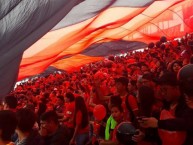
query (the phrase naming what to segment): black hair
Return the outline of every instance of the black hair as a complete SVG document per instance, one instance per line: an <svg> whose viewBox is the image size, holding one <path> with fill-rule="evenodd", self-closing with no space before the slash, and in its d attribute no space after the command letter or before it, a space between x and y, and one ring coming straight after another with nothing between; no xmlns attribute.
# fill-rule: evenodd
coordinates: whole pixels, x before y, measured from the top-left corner
<svg viewBox="0 0 193 145"><path fill-rule="evenodd" d="M128 78L121 76L123 77L120 77L116 79L115 80L116 83L120 83L127 87L128 85Z"/></svg>
<svg viewBox="0 0 193 145"><path fill-rule="evenodd" d="M160 44L160 48L161 50L165 50L166 48L165 44Z"/></svg>
<svg viewBox="0 0 193 145"><path fill-rule="evenodd" d="M182 61L178 60L174 60L176 61L172 62L171 67L171 71L175 71L173 69L174 64L178 63L177 64L181 67L182 67Z"/></svg>
<svg viewBox="0 0 193 145"><path fill-rule="evenodd" d="M43 96L45 99L49 98L49 95L51 95L47 92L46 93L45 92Z"/></svg>
<svg viewBox="0 0 193 145"><path fill-rule="evenodd" d="M165 36L161 36L160 41L160 42L164 43L167 42L167 38Z"/></svg>
<svg viewBox="0 0 193 145"><path fill-rule="evenodd" d="M16 113L17 119L18 119L18 123L17 128L23 132L30 132L32 129L36 120L36 116L34 112L32 110L25 108L21 108L23 109L19 109Z"/></svg>
<svg viewBox="0 0 193 145"><path fill-rule="evenodd" d="M142 62L140 67L144 66L149 68L149 66L147 64L143 63Z"/></svg>
<svg viewBox="0 0 193 145"><path fill-rule="evenodd" d="M183 93L189 96L193 97L193 84L192 86L193 82L193 64L189 64L185 66L181 68L181 69L178 74L178 79L180 84L180 88Z"/></svg>
<svg viewBox="0 0 193 145"><path fill-rule="evenodd" d="M142 79L147 79L145 80L153 81L154 76L153 75L152 73L145 73L144 75L143 73Z"/></svg>
<svg viewBox="0 0 193 145"><path fill-rule="evenodd" d="M58 116L55 111L49 111L44 113L43 113L40 118L41 121L47 121L48 122L53 121L54 123L58 125L59 124L58 117Z"/></svg>
<svg viewBox="0 0 193 145"><path fill-rule="evenodd" d="M88 113L86 105L84 100L83 97L79 96L78 95L75 99L75 107L74 118L73 121L75 126L76 122L76 115L78 111L81 111L82 115L82 120L81 127L84 128L89 124L88 115Z"/></svg>
<svg viewBox="0 0 193 145"><path fill-rule="evenodd" d="M67 91L66 96L70 101L71 102L73 102L75 99L74 94L70 92L68 92Z"/></svg>
<svg viewBox="0 0 193 145"><path fill-rule="evenodd" d="M148 48L152 49L153 47L154 49L155 44L152 42L151 42L148 44Z"/></svg>
<svg viewBox="0 0 193 145"><path fill-rule="evenodd" d="M136 80L130 80L129 82L132 86L136 86L137 82Z"/></svg>
<svg viewBox="0 0 193 145"><path fill-rule="evenodd" d="M5 102L8 106L9 108L14 109L17 107L17 102L18 104L17 99L16 97L12 95L9 95L5 97Z"/></svg>
<svg viewBox="0 0 193 145"><path fill-rule="evenodd" d="M119 111L122 112L123 112L123 109L121 105L116 104L112 104L111 109L115 107L118 108Z"/></svg>
<svg viewBox="0 0 193 145"><path fill-rule="evenodd" d="M179 80L178 82L177 77L175 73L173 72L165 72L160 78L158 81L159 84L162 85L177 86L179 85Z"/></svg>
<svg viewBox="0 0 193 145"><path fill-rule="evenodd" d="M157 41L155 45L156 45L157 48L160 48L161 42L159 41Z"/></svg>
<svg viewBox="0 0 193 145"><path fill-rule="evenodd" d="M121 105L122 104L122 100L119 95L114 95L116 96L111 96L109 102L110 100L111 105Z"/></svg>
<svg viewBox="0 0 193 145"><path fill-rule="evenodd" d="M58 95L57 98L61 100L63 103L64 101L64 96L60 95Z"/></svg>
<svg viewBox="0 0 193 145"><path fill-rule="evenodd" d="M15 113L11 111L7 110L2 110L4 111L0 111L0 125L1 135L1 139L4 141L9 141L11 140L11 136L14 134L17 124L17 119Z"/></svg>

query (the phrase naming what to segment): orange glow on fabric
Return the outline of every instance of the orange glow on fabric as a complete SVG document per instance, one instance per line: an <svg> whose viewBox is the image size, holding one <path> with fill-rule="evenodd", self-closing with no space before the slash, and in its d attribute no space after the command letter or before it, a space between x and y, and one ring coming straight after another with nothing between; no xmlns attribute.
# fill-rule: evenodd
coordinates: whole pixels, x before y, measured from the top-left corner
<svg viewBox="0 0 193 145"><path fill-rule="evenodd" d="M168 39L172 39L176 37L180 37L184 35L188 32L193 32L192 24L184 23L185 19L190 21L193 14L192 6L193 2L192 0L182 1L171 0L169 1L156 1L151 5L147 7L138 8L120 7L115 7L107 9L100 13L96 16L80 23L74 25L49 32L27 50L25 51L20 67L19 76L18 78L19 80L28 76L39 74L52 64L60 68L59 63L53 64L65 56L72 55L75 60L73 61L76 62L76 55L79 54L91 45L98 43L107 42L120 39L128 41L140 41L148 43L153 41L157 41L162 34L168 37ZM66 64L62 67L65 69L75 68L75 62L72 66ZM82 60L81 66L82 65L93 61L88 61ZM79 65L77 62L77 68Z"/></svg>

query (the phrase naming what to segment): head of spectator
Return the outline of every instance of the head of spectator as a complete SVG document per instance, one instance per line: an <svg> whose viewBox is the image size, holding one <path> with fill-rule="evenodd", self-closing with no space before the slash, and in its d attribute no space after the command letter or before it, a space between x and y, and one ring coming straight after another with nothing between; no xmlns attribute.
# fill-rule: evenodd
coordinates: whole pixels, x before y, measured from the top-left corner
<svg viewBox="0 0 193 145"><path fill-rule="evenodd" d="M49 111L42 114L40 120L40 130L39 132L42 137L44 137L45 144L48 145L53 145L57 144L60 145L64 145L69 144L69 132L65 126L62 126L59 124L58 117L55 111Z"/></svg>
<svg viewBox="0 0 193 145"><path fill-rule="evenodd" d="M57 103L55 104L60 105L64 105L64 101L65 103L64 98L62 95L58 95L60 96L57 96Z"/></svg>
<svg viewBox="0 0 193 145"><path fill-rule="evenodd" d="M149 50L150 49L154 48L155 44L152 42L151 41L148 45Z"/></svg>
<svg viewBox="0 0 193 145"><path fill-rule="evenodd" d="M175 100L179 100L180 95L181 97L181 92L179 86L179 82L178 82L176 74L173 72L167 72L165 73L161 76L159 80L161 92L163 97L167 102L171 102Z"/></svg>
<svg viewBox="0 0 193 145"><path fill-rule="evenodd" d="M16 97L12 95L9 95L5 97L4 104L4 110L10 110L15 112L16 111L17 103L17 98Z"/></svg>
<svg viewBox="0 0 193 145"><path fill-rule="evenodd" d="M129 80L128 87L128 89L129 93L134 95L134 97L137 89L137 81L135 80Z"/></svg>
<svg viewBox="0 0 193 145"><path fill-rule="evenodd" d="M166 70L166 65L163 61L159 60L161 61L157 61L156 66L156 70L158 74L163 70Z"/></svg>
<svg viewBox="0 0 193 145"><path fill-rule="evenodd" d="M111 109L111 114L114 120L118 123L121 123L119 122L123 121L123 110L122 106L117 104L113 104L112 106L111 104L111 108L110 111Z"/></svg>
<svg viewBox="0 0 193 145"><path fill-rule="evenodd" d="M177 74L178 72L182 67L182 62L178 60L175 60L171 65L171 71Z"/></svg>
<svg viewBox="0 0 193 145"><path fill-rule="evenodd" d="M131 63L128 65L128 67L129 69L133 71L135 71L137 68L137 63L135 62Z"/></svg>
<svg viewBox="0 0 193 145"><path fill-rule="evenodd" d="M16 113L16 115L18 120L18 124L16 130L17 134L19 132L23 133L27 133L31 132L36 120L36 117L34 112L30 109L26 108L21 108L23 109L19 109Z"/></svg>
<svg viewBox="0 0 193 145"><path fill-rule="evenodd" d="M41 141L42 143L43 141L39 135L37 131L33 130L34 125L36 120L36 116L34 112L30 109L24 108L21 109L16 112L16 115L18 122L16 130L16 132L18 136L18 138L16 142L17 144L28 145L34 145L32 144L40 145Z"/></svg>
<svg viewBox="0 0 193 145"><path fill-rule="evenodd" d="M136 85L138 89L139 88L143 85L142 80L142 75L140 75L137 79Z"/></svg>
<svg viewBox="0 0 193 145"><path fill-rule="evenodd" d="M103 63L106 63L103 65L107 68L112 68L113 64L113 61L107 60Z"/></svg>
<svg viewBox="0 0 193 145"><path fill-rule="evenodd" d="M167 38L165 36L161 36L160 41L162 43L163 43L167 42Z"/></svg>
<svg viewBox="0 0 193 145"><path fill-rule="evenodd" d="M115 59L113 55L110 55L108 58L108 60L114 61Z"/></svg>
<svg viewBox="0 0 193 145"><path fill-rule="evenodd" d="M67 92L65 96L67 96L65 98L65 102L73 102L75 99L75 97L73 93L69 92Z"/></svg>
<svg viewBox="0 0 193 145"><path fill-rule="evenodd" d="M4 111L0 111L0 144L2 145L6 145L10 143L11 142L11 138L15 131L17 124L17 119L15 113L9 110L2 110Z"/></svg>
<svg viewBox="0 0 193 145"><path fill-rule="evenodd" d="M110 111L112 105L121 105L122 104L122 100L119 95L113 95L115 96L111 96L109 100L108 107Z"/></svg>
<svg viewBox="0 0 193 145"><path fill-rule="evenodd" d="M51 135L55 133L59 126L58 116L57 115L55 111L49 111L44 113L43 113L41 117L40 118L40 134L43 136L47 136Z"/></svg>
<svg viewBox="0 0 193 145"><path fill-rule="evenodd" d="M181 68L181 69L178 74L178 79L180 83L180 88L182 92L185 96L187 105L192 109L193 109L193 64L189 64L185 66Z"/></svg>
<svg viewBox="0 0 193 145"><path fill-rule="evenodd" d="M142 85L150 87L154 87L155 85L155 84L153 80L154 77L152 73L145 73L144 75L143 73L142 80Z"/></svg>
<svg viewBox="0 0 193 145"><path fill-rule="evenodd" d="M158 63L156 62L160 60L160 59L155 53L152 57L152 61L154 64Z"/></svg>
<svg viewBox="0 0 193 145"><path fill-rule="evenodd" d="M117 93L122 96L123 95L127 94L128 92L128 79L125 77L120 77L116 79L115 78L116 90L117 88Z"/></svg>
<svg viewBox="0 0 193 145"><path fill-rule="evenodd" d="M116 66L116 68L115 73L120 76L121 75L123 74L124 69L124 65L123 65L120 63L119 62Z"/></svg>
<svg viewBox="0 0 193 145"><path fill-rule="evenodd" d="M160 48L159 46L160 50L165 51L166 47L164 43L160 44ZM160 43L161 43L161 42L160 41Z"/></svg>
<svg viewBox="0 0 193 145"><path fill-rule="evenodd" d="M161 43L162 42L158 41L155 43L156 47L156 48L160 48Z"/></svg>
<svg viewBox="0 0 193 145"><path fill-rule="evenodd" d="M144 73L150 70L149 69L149 68L147 64L143 63L142 62L140 69L141 67L141 72Z"/></svg>

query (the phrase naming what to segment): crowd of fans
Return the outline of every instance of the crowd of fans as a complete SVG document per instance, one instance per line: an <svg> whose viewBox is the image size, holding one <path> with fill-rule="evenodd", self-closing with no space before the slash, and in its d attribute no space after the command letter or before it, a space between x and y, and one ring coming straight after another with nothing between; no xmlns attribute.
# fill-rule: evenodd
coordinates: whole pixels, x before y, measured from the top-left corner
<svg viewBox="0 0 193 145"><path fill-rule="evenodd" d="M35 79L31 79L26 82L19 85L2 101L0 115L0 145L15 143L17 145L72 145L121 144L130 145L134 144L141 145L167 145L171 144L180 145L189 145L193 144L193 68L192 63L193 63L193 35L189 34L177 40L169 41L163 35L157 43L149 43L148 47L142 51L128 52L121 56L110 56L103 61L88 64L73 72L58 72L45 76L40 76ZM134 134L130 137L125 134L119 135L121 131L117 132L118 128L124 122L131 122L131 125L136 129ZM92 113L96 106L101 104L105 107L105 116L99 119ZM131 141L124 141L123 136ZM180 69L186 67L185 71ZM99 115L104 114L99 111Z"/></svg>

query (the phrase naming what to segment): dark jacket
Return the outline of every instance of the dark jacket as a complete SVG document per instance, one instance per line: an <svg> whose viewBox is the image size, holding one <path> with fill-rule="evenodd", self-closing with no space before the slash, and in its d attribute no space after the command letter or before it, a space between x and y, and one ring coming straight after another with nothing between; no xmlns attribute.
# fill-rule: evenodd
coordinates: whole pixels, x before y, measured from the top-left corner
<svg viewBox="0 0 193 145"><path fill-rule="evenodd" d="M53 135L49 136L48 136L44 138L45 142L46 145L68 145L70 141L69 134L67 128L63 126L59 126L59 127L55 133Z"/></svg>
<svg viewBox="0 0 193 145"><path fill-rule="evenodd" d="M43 138L40 136L37 130L32 130L30 133L30 134L26 139L19 143L19 145L45 145ZM17 139L16 143L16 145L18 141Z"/></svg>

